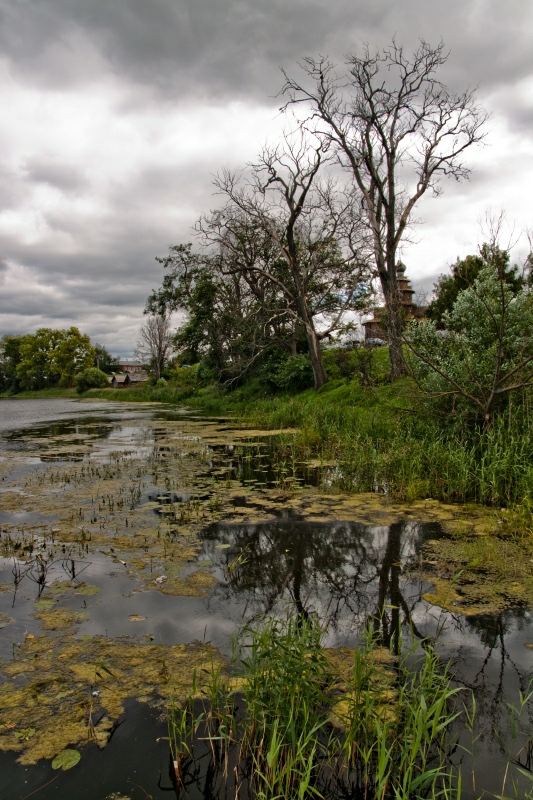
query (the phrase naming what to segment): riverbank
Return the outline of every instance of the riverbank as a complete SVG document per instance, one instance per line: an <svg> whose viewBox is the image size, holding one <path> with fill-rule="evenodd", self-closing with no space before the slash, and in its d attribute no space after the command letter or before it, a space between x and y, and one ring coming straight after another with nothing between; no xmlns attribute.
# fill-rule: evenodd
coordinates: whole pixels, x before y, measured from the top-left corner
<svg viewBox="0 0 533 800"><path fill-rule="evenodd" d="M520 510L522 527L532 527L533 435L529 422L531 399L526 396L512 418L502 418L485 434L464 428L460 421L443 419L433 414L412 382L407 379L391 384L384 382L363 388L357 380L332 380L317 392L311 389L293 394L273 394L253 382L232 391L226 391L214 385L202 386L188 377L183 383L169 383L163 387L143 387L121 390L107 389L91 390L80 397L127 402L154 402L188 406L213 415L231 415L244 425L264 429L297 429L297 434L279 445L281 459L290 462L315 460L333 466L329 479L331 489L352 492L382 491L398 500L411 502L429 497L444 502L473 503ZM16 397L78 396L71 390L57 389L56 394L26 393Z"/></svg>
<svg viewBox="0 0 533 800"><path fill-rule="evenodd" d="M0 393L0 399L7 399L12 397L18 399L40 398L44 399L49 398L63 398L67 397L72 398L78 396L76 390L73 388L59 387L52 387L36 391L30 390L17 392L15 395L8 392Z"/></svg>

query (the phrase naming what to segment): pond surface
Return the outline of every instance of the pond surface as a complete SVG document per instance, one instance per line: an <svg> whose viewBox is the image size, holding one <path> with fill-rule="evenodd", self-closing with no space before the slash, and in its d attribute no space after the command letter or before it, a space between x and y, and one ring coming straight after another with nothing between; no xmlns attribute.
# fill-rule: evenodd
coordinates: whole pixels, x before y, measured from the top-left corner
<svg viewBox="0 0 533 800"><path fill-rule="evenodd" d="M520 692L527 693L533 671L533 618L527 605L471 616L432 605L430 576L419 570L425 544L447 536L446 512L435 503L403 508L383 497L348 497L325 492L330 466L290 462L290 433L280 438L260 431L242 431L229 419L204 418L187 410L159 406L66 400L8 400L0 404L0 685L0 797L15 800L26 798L156 798L174 796L168 777L168 749L156 739L166 734L161 705L147 703L154 694L166 698L186 687L195 666L230 654L232 638L242 627L273 613L316 613L327 627L327 647L357 647L369 619L384 643L399 650L432 638L444 659L450 659L456 682L475 693L477 705L476 743L465 730L454 758L464 763L464 798L489 797L501 791L509 753L515 756L530 737L531 710L527 704L516 741L511 741L508 702L517 706ZM66 772L52 770L51 758L69 744L82 752L80 764ZM187 788L190 797L210 796L205 774ZM474 748L475 789L469 776ZM179 687L170 687L173 673L181 675ZM160 662L156 675L148 666Z"/></svg>

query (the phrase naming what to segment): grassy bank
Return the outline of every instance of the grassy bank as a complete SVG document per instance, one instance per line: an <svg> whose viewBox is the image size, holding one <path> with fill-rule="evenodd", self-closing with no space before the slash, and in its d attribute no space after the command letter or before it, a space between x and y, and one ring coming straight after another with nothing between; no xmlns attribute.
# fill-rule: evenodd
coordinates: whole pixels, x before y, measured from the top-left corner
<svg viewBox="0 0 533 800"><path fill-rule="evenodd" d="M429 414L413 385L407 380L364 389L355 381L336 380L330 382L319 391L307 390L294 395L267 396L260 388L249 385L232 392L223 392L215 387L184 389L170 384L166 387L114 391L106 390L89 392L90 396L116 400L173 403L195 407L212 414L231 414L244 423L265 429L298 428L298 433L282 441L279 457L288 463L313 459L335 464L329 482L340 490L355 491L385 490L397 498L409 501L429 497L445 501L472 502L501 506L522 505L528 513L532 504L533 470L533 437L529 421L532 410L530 398L525 398L523 407L511 419L501 418L485 436Z"/></svg>
<svg viewBox="0 0 533 800"><path fill-rule="evenodd" d="M7 393L0 393L0 398L4 399L5 398L25 399L34 398L42 399L51 398L70 397L70 398L78 396L74 388L56 387L50 387L50 388L34 391L21 391L15 394Z"/></svg>
<svg viewBox="0 0 533 800"><path fill-rule="evenodd" d="M297 434L282 438L277 457L288 465L303 461L318 460L332 465L328 478L330 487L346 491L362 492L382 490L401 500L411 501L428 497L444 501L473 502L505 507L520 505L528 520L533 502L533 436L530 421L533 415L532 395L526 395L511 416L501 417L485 435L431 413L415 386L407 378L392 385L381 379L373 387L363 387L357 379L333 379L317 392L311 389L292 394L274 394L254 380L231 392L214 385L200 386L188 370L180 382L169 382L166 386L92 390L80 396L126 402L157 402L195 407L208 414L233 416L243 424L265 429L297 428ZM74 390L52 389L43 392L21 393L16 397L78 397Z"/></svg>

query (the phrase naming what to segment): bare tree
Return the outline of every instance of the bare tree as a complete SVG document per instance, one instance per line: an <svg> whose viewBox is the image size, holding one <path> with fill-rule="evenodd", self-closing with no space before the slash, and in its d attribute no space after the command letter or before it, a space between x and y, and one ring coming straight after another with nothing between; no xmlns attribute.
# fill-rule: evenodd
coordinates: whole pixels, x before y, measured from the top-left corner
<svg viewBox="0 0 533 800"><path fill-rule="evenodd" d="M294 103L310 103L312 112L307 124L336 155L341 165L350 172L359 191L366 224L372 238L375 267L380 280L387 308L387 332L390 349L391 380L403 374L405 369L401 338L401 307L396 278L397 251L409 225L414 207L429 188L437 196L440 192L439 180L444 175L460 180L467 178L469 173L462 160L465 149L484 139L483 127L488 115L475 104L474 92L469 89L461 94L453 94L434 76L449 58L442 42L435 48L423 41L410 58L394 40L390 46L372 55L367 46L361 56L347 56L347 75L338 75L334 65L325 57L304 59L302 68L314 84L309 88L287 76L282 92L289 98L285 108Z"/></svg>
<svg viewBox="0 0 533 800"><path fill-rule="evenodd" d="M332 180L318 181L317 174L327 156L320 141L302 133L292 136L287 134L279 147L265 147L257 163L250 165L250 173L243 181L225 170L216 180L216 186L230 201L225 211L201 220L200 230L206 239L232 251L240 258L229 259L230 270L240 271L255 279L260 276L275 284L284 301L286 311L305 332L313 371L315 388L322 386L328 380L321 359L320 341L342 329L346 312L362 308L367 298L369 272L365 239L361 235L360 216L352 194L340 191ZM243 258L242 239L239 235L244 219L252 220L254 226L263 231L276 248L280 270L265 269L264 260Z"/></svg>
<svg viewBox="0 0 533 800"><path fill-rule="evenodd" d="M157 380L161 377L163 369L168 363L173 351L173 343L169 320L166 316L159 314L155 314L148 317L146 323L141 326L138 340L135 352L136 357L140 360L149 365Z"/></svg>

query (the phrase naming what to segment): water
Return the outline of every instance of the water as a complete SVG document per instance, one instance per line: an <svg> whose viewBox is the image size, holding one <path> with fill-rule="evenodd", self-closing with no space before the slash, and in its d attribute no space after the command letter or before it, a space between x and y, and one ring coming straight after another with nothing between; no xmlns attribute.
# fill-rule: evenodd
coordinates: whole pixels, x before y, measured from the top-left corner
<svg viewBox="0 0 533 800"><path fill-rule="evenodd" d="M517 753L528 738L531 709L526 709L524 733L511 743L508 705L528 690L533 660L533 618L528 608L509 609L494 615L467 617L432 606L423 596L429 587L416 573L423 542L443 535L438 523L402 517L365 523L335 518L335 498L329 498L322 510L307 514L286 490L284 469L275 464L275 444L259 436L247 443L226 420L204 419L183 409L63 400L9 400L0 402L0 456L2 469L0 527L4 557L0 561L0 655L6 665L18 662L21 642L42 635L42 619L36 617L36 601L78 616L73 627L47 634L52 637L72 636L77 642L101 635L118 642L155 642L162 646L208 641L225 655L231 651L231 637L245 624L291 607L305 614L316 612L327 624L327 646L356 647L366 621L377 618L380 637L398 647L434 638L444 659L450 659L457 684L474 693L478 707L475 752L476 787L469 782L470 758L459 747L454 758L464 763L466 799L500 792L509 752ZM27 796L103 800L108 797L155 798L172 796L166 746L155 741L166 733L160 710L129 700L106 747L101 751L93 743L83 746L81 763L71 771L57 773L46 759L33 766L20 766L12 752L0 753L0 798L21 800ZM300 465L292 477L307 485L320 481L320 472ZM85 594L71 588L54 596L51 587L74 577L73 585L93 586L93 593ZM188 790L191 797L206 796L205 773ZM472 750L470 733L463 731L459 745ZM198 592L194 575L208 576L203 592ZM181 593L165 593L175 585ZM47 564L43 582L41 562Z"/></svg>

